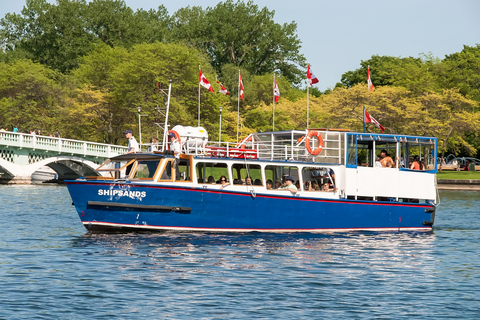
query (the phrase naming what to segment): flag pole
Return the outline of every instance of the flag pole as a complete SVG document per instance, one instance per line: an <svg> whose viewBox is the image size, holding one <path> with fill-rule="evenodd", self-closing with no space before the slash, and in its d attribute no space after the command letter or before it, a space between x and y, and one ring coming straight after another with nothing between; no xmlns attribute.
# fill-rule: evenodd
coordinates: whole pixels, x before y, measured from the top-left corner
<svg viewBox="0 0 480 320"><path fill-rule="evenodd" d="M238 95L237 116L237 143L239 140L239 115L240 97L240 69L239 69L238 86Z"/></svg>
<svg viewBox="0 0 480 320"><path fill-rule="evenodd" d="M309 126L309 84L307 80L307 126L306 126L308 130Z"/></svg>
<svg viewBox="0 0 480 320"><path fill-rule="evenodd" d="M363 106L363 130L364 134L366 129L365 128L365 106Z"/></svg>
<svg viewBox="0 0 480 320"><path fill-rule="evenodd" d="M275 131L275 72L273 75L273 118L272 127L272 131Z"/></svg>
<svg viewBox="0 0 480 320"><path fill-rule="evenodd" d="M200 89L201 91L200 86L200 81L199 79L198 90L198 127L200 127ZM199 74L201 70L200 68L200 64L199 66Z"/></svg>

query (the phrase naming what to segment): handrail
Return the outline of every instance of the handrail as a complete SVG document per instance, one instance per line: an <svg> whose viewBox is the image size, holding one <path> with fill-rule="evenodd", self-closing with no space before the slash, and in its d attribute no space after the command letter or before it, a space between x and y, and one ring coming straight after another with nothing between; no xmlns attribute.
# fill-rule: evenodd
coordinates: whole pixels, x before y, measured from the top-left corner
<svg viewBox="0 0 480 320"><path fill-rule="evenodd" d="M55 151L59 153L64 153L88 156L96 156L109 158L116 155L125 153L128 147L115 145L69 139L60 138L56 137L42 136L6 131L0 131L0 145L22 148L30 148L34 150Z"/></svg>

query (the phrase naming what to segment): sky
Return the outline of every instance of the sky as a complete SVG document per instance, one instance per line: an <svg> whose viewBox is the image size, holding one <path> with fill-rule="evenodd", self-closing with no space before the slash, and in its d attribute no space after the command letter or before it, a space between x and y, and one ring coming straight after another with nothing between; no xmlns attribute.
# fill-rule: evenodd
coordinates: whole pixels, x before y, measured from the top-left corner
<svg viewBox="0 0 480 320"><path fill-rule="evenodd" d="M342 74L359 68L361 61L370 59L373 55L403 57L418 57L422 54L430 54L441 59L450 54L461 51L464 45L474 46L480 43L480 0L474 0L344 0L302 0L297 2L290 0L252 0L260 7L265 7L276 12L274 19L279 24L297 22L297 34L302 43L301 53L305 56L319 82L316 86L323 91L336 85L341 79ZM170 14L183 7L189 6L214 7L220 0L200 0L196 1L182 0L125 0L126 5L135 10L142 8L146 10L152 8L156 9L162 3ZM25 0L0 0L0 18L7 13L19 13L25 4ZM375 79L375 66L371 66L371 78ZM55 4L54 0L48 1Z"/></svg>

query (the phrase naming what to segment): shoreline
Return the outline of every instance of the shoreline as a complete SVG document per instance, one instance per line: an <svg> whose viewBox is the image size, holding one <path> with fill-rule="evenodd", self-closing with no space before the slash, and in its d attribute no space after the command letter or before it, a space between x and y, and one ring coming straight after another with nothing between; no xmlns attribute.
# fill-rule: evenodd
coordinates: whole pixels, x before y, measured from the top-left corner
<svg viewBox="0 0 480 320"><path fill-rule="evenodd" d="M470 191L480 191L480 180L468 180L448 179L441 179L437 180L437 189L440 190L449 190Z"/></svg>

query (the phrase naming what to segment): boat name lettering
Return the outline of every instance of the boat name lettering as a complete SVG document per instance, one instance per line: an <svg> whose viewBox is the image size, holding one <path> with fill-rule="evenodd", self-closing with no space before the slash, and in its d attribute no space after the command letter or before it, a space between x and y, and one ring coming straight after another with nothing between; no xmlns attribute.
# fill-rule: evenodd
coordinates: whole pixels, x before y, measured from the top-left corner
<svg viewBox="0 0 480 320"><path fill-rule="evenodd" d="M124 190L126 191L120 190L109 190L99 189L98 191L98 195L113 196L124 196L132 198L136 198L140 197L142 198L146 197L146 191L130 191Z"/></svg>

